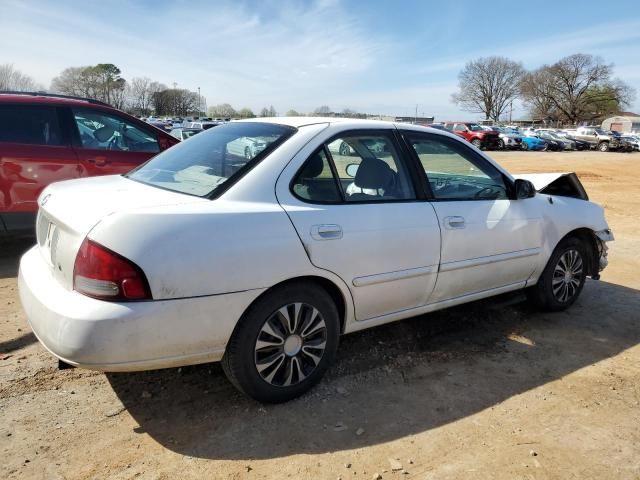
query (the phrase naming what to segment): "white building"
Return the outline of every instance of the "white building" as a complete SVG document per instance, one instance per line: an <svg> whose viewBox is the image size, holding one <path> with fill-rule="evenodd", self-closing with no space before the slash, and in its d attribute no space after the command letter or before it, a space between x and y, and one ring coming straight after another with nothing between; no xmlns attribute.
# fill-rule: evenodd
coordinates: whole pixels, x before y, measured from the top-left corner
<svg viewBox="0 0 640 480"><path fill-rule="evenodd" d="M640 133L640 116L616 116L605 119L602 123L602 130L608 130L617 131L623 133Z"/></svg>

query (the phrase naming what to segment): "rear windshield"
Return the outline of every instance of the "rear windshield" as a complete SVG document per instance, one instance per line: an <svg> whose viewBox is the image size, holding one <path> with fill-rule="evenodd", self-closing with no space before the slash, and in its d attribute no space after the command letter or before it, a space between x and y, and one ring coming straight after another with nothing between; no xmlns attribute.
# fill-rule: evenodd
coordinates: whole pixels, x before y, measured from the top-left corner
<svg viewBox="0 0 640 480"><path fill-rule="evenodd" d="M125 175L129 178L147 184L182 193L204 197L215 195L216 190L220 190L222 185L240 176L276 148L297 130L292 127L267 123L241 122L225 124L202 132L185 142L176 145L156 156L146 163Z"/></svg>

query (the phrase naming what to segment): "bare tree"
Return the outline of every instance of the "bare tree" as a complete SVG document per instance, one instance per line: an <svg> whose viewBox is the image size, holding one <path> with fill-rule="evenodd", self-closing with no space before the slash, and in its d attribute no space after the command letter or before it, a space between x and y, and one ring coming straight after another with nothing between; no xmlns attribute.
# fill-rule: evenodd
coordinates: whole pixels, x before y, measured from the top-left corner
<svg viewBox="0 0 640 480"><path fill-rule="evenodd" d="M326 105L322 105L322 106L316 108L314 111L315 114L324 115L331 113L331 109L330 107Z"/></svg>
<svg viewBox="0 0 640 480"><path fill-rule="evenodd" d="M246 107L244 107L238 112L238 116L241 118L254 118L255 116L254 112L250 109Z"/></svg>
<svg viewBox="0 0 640 480"><path fill-rule="evenodd" d="M44 87L36 83L34 79L14 68L12 64L4 64L0 66L0 91L37 91L44 90Z"/></svg>
<svg viewBox="0 0 640 480"><path fill-rule="evenodd" d="M117 104L120 108L124 106L126 83L125 79L120 76L121 70L113 64L98 64L94 66L72 67L67 68L57 77L52 80L51 86L51 90L61 93L71 95L92 98L111 104Z"/></svg>
<svg viewBox="0 0 640 480"><path fill-rule="evenodd" d="M458 105L464 110L475 113L483 113L486 119L498 120L513 100L518 96L520 80L525 72L521 64L503 57L488 57L469 62L458 75L459 83L459 92L452 95L452 101Z"/></svg>
<svg viewBox="0 0 640 480"><path fill-rule="evenodd" d="M149 115L152 105L153 94L168 88L164 85L147 77L134 77L129 84L129 103L132 110L137 113L143 115Z"/></svg>
<svg viewBox="0 0 640 480"><path fill-rule="evenodd" d="M218 118L230 118L238 116L238 113L230 104L226 103L225 104L221 104L209 107L208 112L210 116Z"/></svg>
<svg viewBox="0 0 640 480"><path fill-rule="evenodd" d="M601 58L586 54L576 54L563 58L551 66L545 65L525 77L521 87L522 98L527 105L534 110L542 106L556 112L558 117L570 123L577 123L584 120L590 120L606 114L616 112L633 101L635 94L633 89L620 80L611 78L613 66L605 63Z"/></svg>
<svg viewBox="0 0 640 480"><path fill-rule="evenodd" d="M277 116L277 113L272 104L269 108L265 107L261 110L260 115L262 117L273 117Z"/></svg>
<svg viewBox="0 0 640 480"><path fill-rule="evenodd" d="M193 92L183 89L166 89L161 91L154 93L152 97L155 113L159 115L185 116L192 113L197 112L198 106L198 96L197 92Z"/></svg>

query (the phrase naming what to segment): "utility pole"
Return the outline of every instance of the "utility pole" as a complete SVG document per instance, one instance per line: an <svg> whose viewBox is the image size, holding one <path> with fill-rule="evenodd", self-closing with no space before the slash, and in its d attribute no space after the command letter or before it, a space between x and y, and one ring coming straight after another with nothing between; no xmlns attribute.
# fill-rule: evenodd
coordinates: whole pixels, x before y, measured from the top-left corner
<svg viewBox="0 0 640 480"><path fill-rule="evenodd" d="M511 100L510 105L509 123L510 125L512 122L512 114L513 104L513 100Z"/></svg>
<svg viewBox="0 0 640 480"><path fill-rule="evenodd" d="M418 104L416 104L415 111L414 123L417 124L417 118L418 108Z"/></svg>
<svg viewBox="0 0 640 480"><path fill-rule="evenodd" d="M201 106L201 101L200 88L199 86L197 87L198 91L198 115L200 118Z"/></svg>

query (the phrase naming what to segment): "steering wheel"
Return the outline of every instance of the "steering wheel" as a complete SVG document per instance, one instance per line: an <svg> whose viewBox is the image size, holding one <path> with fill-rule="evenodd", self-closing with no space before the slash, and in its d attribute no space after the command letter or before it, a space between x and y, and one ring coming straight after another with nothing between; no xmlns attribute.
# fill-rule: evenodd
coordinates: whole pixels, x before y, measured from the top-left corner
<svg viewBox="0 0 640 480"><path fill-rule="evenodd" d="M491 198L489 197L482 196L483 192L494 194L495 194L495 190L491 187L485 187L481 189L474 195L474 198Z"/></svg>

